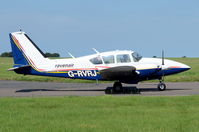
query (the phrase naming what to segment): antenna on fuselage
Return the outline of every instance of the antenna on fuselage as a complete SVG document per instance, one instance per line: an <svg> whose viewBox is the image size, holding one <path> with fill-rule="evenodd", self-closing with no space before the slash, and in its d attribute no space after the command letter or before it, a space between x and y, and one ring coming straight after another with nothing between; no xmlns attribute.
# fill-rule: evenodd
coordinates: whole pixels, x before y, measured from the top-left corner
<svg viewBox="0 0 199 132"><path fill-rule="evenodd" d="M101 53L94 48L92 48L97 54Z"/></svg>
<svg viewBox="0 0 199 132"><path fill-rule="evenodd" d="M23 33L22 29L19 30L20 34Z"/></svg>
<svg viewBox="0 0 199 132"><path fill-rule="evenodd" d="M69 52L68 53L72 58L76 58Z"/></svg>

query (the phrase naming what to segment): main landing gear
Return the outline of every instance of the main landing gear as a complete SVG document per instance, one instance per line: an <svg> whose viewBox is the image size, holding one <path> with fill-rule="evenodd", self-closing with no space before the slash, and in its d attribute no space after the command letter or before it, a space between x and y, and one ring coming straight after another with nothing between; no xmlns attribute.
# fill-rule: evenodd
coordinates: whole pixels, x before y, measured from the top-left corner
<svg viewBox="0 0 199 132"><path fill-rule="evenodd" d="M121 82L115 82L113 85L113 92L117 92L115 93L119 92L122 92L123 91L123 87Z"/></svg>
<svg viewBox="0 0 199 132"><path fill-rule="evenodd" d="M118 81L114 83L112 88L108 90L109 89L105 90L108 92L106 93L113 94L140 94L139 88L138 90L137 87L123 87L121 82L119 81Z"/></svg>

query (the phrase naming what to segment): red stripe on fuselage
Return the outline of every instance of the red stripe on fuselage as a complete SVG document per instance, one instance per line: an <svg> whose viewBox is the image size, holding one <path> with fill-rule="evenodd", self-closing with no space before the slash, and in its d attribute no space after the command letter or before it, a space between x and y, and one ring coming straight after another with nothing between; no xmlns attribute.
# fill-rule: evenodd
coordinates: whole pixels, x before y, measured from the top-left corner
<svg viewBox="0 0 199 132"><path fill-rule="evenodd" d="M110 68L112 67L104 66L95 66L97 69L97 67L100 68Z"/></svg>
<svg viewBox="0 0 199 132"><path fill-rule="evenodd" d="M76 69L65 69L53 70L56 71L72 71L85 70L99 70L96 68L80 68Z"/></svg>
<svg viewBox="0 0 199 132"><path fill-rule="evenodd" d="M179 66L171 66L168 68L182 68Z"/></svg>

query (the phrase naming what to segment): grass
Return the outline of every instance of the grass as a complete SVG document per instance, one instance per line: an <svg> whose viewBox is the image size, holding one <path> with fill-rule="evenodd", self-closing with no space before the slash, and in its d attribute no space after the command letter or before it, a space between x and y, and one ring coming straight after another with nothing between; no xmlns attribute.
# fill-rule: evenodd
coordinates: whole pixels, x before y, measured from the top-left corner
<svg viewBox="0 0 199 132"><path fill-rule="evenodd" d="M188 132L186 131L198 132L199 128L199 106L198 104L199 96L161 97L125 96L109 96L87 97L80 97L70 96L68 97L23 98L1 98L0 101L1 106L0 109L0 131L5 132L28 132L45 132L54 131L59 132L66 131L77 132L75 131L88 132L106 132L104 131L113 132L133 132L131 131L140 132L159 132L163 131L174 132Z"/></svg>
<svg viewBox="0 0 199 132"><path fill-rule="evenodd" d="M11 71L7 71L7 69L11 68L13 66L13 62L12 58L0 57L0 80L10 80L27 81L34 81L51 82L72 82L91 83L96 81L84 80L77 80L61 78L53 77L32 76L30 75L25 76L17 74ZM199 80L199 58L169 58L169 59L178 61L186 64L190 66L191 66L192 69L188 71L178 74L166 77L166 81L169 82L198 82Z"/></svg>

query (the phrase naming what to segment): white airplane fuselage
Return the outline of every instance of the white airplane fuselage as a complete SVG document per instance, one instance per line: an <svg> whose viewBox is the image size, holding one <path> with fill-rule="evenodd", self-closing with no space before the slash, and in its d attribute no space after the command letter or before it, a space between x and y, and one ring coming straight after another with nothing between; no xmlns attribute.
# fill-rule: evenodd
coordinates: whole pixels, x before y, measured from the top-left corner
<svg viewBox="0 0 199 132"><path fill-rule="evenodd" d="M135 52L130 50L119 50L107 52L98 53L91 55L76 58L58 59L53 59L45 58L42 52L27 35L23 32L15 32L10 34L10 39L13 55L15 65L12 69L17 73L27 75L35 75L46 76L61 77L75 79L101 80L107 80L118 81L124 83L137 83L141 81L153 79L160 79L164 76L170 75L182 72L190 69L190 67L184 64L174 61L166 59L163 60L158 58L143 58Z"/></svg>

